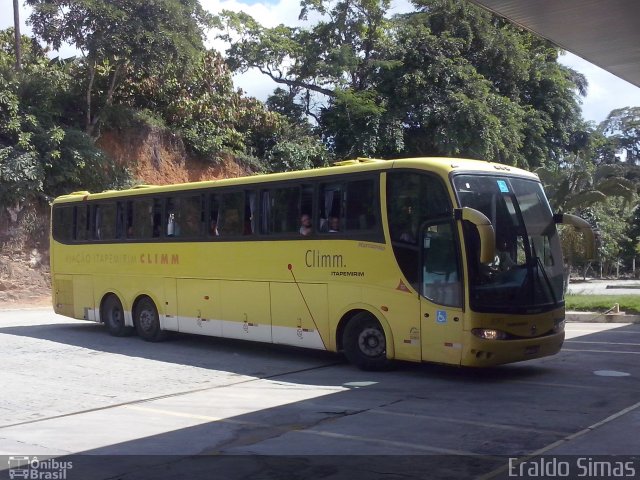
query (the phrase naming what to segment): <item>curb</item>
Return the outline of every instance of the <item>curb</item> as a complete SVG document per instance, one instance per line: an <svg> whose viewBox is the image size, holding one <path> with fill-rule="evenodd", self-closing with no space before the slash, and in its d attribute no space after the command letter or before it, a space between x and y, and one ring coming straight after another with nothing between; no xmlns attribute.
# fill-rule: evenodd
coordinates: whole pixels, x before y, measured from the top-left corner
<svg viewBox="0 0 640 480"><path fill-rule="evenodd" d="M565 315L565 322L578 322L601 323L640 323L640 315L629 315L622 313L611 313L587 312L583 312L567 311Z"/></svg>

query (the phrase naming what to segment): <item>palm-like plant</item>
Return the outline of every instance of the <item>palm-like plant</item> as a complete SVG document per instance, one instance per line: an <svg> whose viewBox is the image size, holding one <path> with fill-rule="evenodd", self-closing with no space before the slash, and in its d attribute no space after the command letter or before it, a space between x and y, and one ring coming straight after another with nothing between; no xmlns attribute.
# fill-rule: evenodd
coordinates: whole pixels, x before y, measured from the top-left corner
<svg viewBox="0 0 640 480"><path fill-rule="evenodd" d="M536 171L544 185L554 211L567 213L583 210L597 203L603 202L609 197L622 197L625 201L630 203L635 200L638 186L634 181L625 178L626 166L622 164L603 164L597 165L581 156L573 154L566 158L562 164L551 167L540 167Z"/></svg>

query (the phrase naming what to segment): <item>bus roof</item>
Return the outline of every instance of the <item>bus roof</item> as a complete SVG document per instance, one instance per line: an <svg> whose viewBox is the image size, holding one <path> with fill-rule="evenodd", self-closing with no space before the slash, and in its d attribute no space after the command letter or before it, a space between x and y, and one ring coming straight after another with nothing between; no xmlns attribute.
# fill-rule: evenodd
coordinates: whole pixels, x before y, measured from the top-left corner
<svg viewBox="0 0 640 480"><path fill-rule="evenodd" d="M412 158L387 160L364 158L335 162L334 166L288 172L267 174L194 182L164 185L139 185L128 189L118 190L107 190L102 192L92 193L85 191L79 191L60 196L55 199L54 203L110 198L143 194L162 193L218 187L227 187L258 184L308 178L314 178L342 174L348 174L371 171L389 170L395 168L405 168L418 169L433 172L445 177L454 171L467 172L487 172L522 176L538 180L538 175L522 169L502 164L486 161L447 157L420 157Z"/></svg>

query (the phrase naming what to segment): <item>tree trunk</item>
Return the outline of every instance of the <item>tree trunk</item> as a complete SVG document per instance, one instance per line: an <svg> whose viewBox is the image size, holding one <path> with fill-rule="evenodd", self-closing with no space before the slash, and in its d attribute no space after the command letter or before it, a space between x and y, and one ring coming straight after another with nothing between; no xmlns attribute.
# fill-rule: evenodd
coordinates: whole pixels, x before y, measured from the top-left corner
<svg viewBox="0 0 640 480"><path fill-rule="evenodd" d="M92 60L89 66L89 83L87 88L86 97L86 102L87 106L86 108L85 131L86 133L91 136L93 131L92 117L91 113L92 101L92 90L95 77L95 64Z"/></svg>
<svg viewBox="0 0 640 480"><path fill-rule="evenodd" d="M19 4L19 0L13 0L14 25L15 43L15 48L16 62L15 67L18 72L22 70L21 59L21 40L20 25Z"/></svg>
<svg viewBox="0 0 640 480"><path fill-rule="evenodd" d="M87 127L86 132L91 136L98 138L100 134L99 123L102 115L102 111L99 111L91 117L90 113L91 109L91 90L95 75L95 68L91 71L89 90L87 94ZM113 101L113 96L116 87L119 74L124 64L117 64L112 77L110 83L105 102L105 106L108 107L112 105Z"/></svg>

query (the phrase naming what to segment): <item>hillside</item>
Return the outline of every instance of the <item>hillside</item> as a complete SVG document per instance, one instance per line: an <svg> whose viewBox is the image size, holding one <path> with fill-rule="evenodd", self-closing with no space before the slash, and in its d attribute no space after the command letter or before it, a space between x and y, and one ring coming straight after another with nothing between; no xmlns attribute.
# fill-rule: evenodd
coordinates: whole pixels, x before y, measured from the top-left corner
<svg viewBox="0 0 640 480"><path fill-rule="evenodd" d="M160 185L242 176L252 173L245 167L241 167L232 157L227 156L220 162L216 164L189 156L181 139L167 130L151 127L144 127L140 129L132 129L120 132L110 131L104 132L98 140L96 144L116 162L129 168L135 178L143 183Z"/></svg>
<svg viewBox="0 0 640 480"><path fill-rule="evenodd" d="M108 131L103 133L96 144L115 161L127 167L138 183L160 185L248 175L252 172L229 156L215 164L188 155L181 139L167 131L158 128L146 127L139 129L118 132ZM37 304L47 304L50 300L50 286L48 236L49 214L45 208L39 211L0 211L0 308L14 308Z"/></svg>

